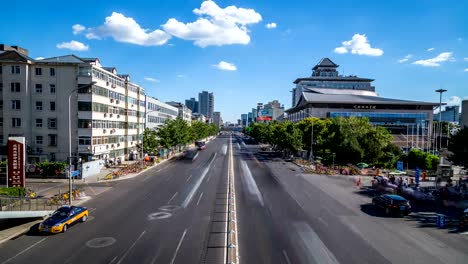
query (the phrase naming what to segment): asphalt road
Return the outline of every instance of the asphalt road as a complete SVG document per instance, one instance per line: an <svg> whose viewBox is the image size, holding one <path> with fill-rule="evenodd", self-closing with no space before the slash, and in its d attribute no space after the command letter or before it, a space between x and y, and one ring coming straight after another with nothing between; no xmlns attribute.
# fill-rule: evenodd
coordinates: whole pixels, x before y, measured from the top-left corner
<svg viewBox="0 0 468 264"><path fill-rule="evenodd" d="M236 164L238 222L239 234L239 251L241 263L410 263L468 263L468 236L434 228L420 223L415 218L388 218L381 216L369 207L370 197L358 194L354 182L325 176L305 174L295 165L259 153L256 146L246 145L238 138L234 152Z"/></svg>
<svg viewBox="0 0 468 264"><path fill-rule="evenodd" d="M352 182L324 176L314 176L302 173L299 168L292 164L259 152L256 146L247 145L239 138L233 138L233 152L238 243L239 263L291 264L358 263L468 263L468 236L434 228L421 224L417 218L386 218L374 213L368 206L370 198L358 193ZM135 178L117 182L85 204L91 211L89 222L77 224L64 234L47 236L30 233L0 245L0 263L211 263L225 263L224 248L226 238L219 215L226 201L220 200L225 191L228 172L229 137L220 137L207 144L207 149L200 152L195 161L173 161Z"/></svg>
<svg viewBox="0 0 468 264"><path fill-rule="evenodd" d="M217 192L219 185L224 183L227 176L227 145L230 138L218 138L207 144L207 150L201 151L195 161L180 160L170 162L135 178L115 183L113 187L84 204L90 211L90 219L85 223L80 223L70 228L67 233L46 236L32 232L0 245L0 263L199 263L206 258L207 247ZM210 258L224 264L222 253Z"/></svg>

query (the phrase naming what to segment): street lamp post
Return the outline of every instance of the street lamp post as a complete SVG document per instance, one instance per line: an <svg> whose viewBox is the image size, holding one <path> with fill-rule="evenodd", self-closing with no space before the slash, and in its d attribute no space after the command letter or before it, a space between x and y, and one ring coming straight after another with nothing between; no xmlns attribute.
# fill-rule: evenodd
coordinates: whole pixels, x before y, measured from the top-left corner
<svg viewBox="0 0 468 264"><path fill-rule="evenodd" d="M333 161L333 169L335 166L335 157L336 153L332 153Z"/></svg>
<svg viewBox="0 0 468 264"><path fill-rule="evenodd" d="M69 140L69 166L68 170L69 182L69 204L71 207L72 203L72 177L71 172L72 160L71 162L72 154L72 146L71 139L72 141L71 132L71 97L74 93L80 89L91 87L93 85L97 83L95 82L91 82L90 84L79 87L74 89L69 93L68 100L68 132Z"/></svg>
<svg viewBox="0 0 468 264"><path fill-rule="evenodd" d="M314 136L313 132L314 124L313 119L311 119L312 124L311 125L311 136L310 153L310 158L309 156L311 164L313 164L314 160L313 149L313 134ZM313 117L311 113L309 114L310 113L306 113L303 111L301 112L309 117Z"/></svg>
<svg viewBox="0 0 468 264"><path fill-rule="evenodd" d="M442 127L441 123L442 119L442 94L448 90L443 89L439 89L434 91L440 94L439 111L439 122L438 127L439 127L438 131L439 137L439 148L437 148L437 138L436 141L436 147L439 151L440 150L442 141L441 137L442 135Z"/></svg>

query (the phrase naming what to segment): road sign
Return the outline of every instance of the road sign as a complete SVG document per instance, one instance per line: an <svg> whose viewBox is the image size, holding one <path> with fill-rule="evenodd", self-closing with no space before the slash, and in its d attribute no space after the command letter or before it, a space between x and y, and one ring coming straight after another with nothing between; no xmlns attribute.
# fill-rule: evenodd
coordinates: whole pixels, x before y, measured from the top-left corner
<svg viewBox="0 0 468 264"><path fill-rule="evenodd" d="M419 184L421 172L419 168L417 167L416 166L415 175L415 180L416 184Z"/></svg>
<svg viewBox="0 0 468 264"><path fill-rule="evenodd" d="M397 170L402 171L403 171L404 167L403 169L403 161L397 161Z"/></svg>

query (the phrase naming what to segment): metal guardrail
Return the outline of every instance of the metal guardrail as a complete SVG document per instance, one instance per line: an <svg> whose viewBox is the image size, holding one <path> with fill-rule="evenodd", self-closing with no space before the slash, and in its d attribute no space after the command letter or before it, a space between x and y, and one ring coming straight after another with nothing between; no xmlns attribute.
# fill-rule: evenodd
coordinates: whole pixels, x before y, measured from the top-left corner
<svg viewBox="0 0 468 264"><path fill-rule="evenodd" d="M50 199L46 198L36 198L20 197L4 196L0 196L0 212L23 211L54 211L66 203L61 201L53 203L50 202Z"/></svg>

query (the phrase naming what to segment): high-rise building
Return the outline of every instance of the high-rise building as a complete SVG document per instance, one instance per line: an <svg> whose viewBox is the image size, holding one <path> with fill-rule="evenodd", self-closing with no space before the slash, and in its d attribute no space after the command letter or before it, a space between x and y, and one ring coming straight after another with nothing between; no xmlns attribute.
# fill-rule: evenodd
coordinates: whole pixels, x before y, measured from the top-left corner
<svg viewBox="0 0 468 264"><path fill-rule="evenodd" d="M147 96L146 99L146 121L145 128L153 129L157 129L163 125L168 119L173 120L177 118L179 114L178 108L171 105L165 103L153 97Z"/></svg>
<svg viewBox="0 0 468 264"><path fill-rule="evenodd" d="M241 114L241 125L243 126L247 126L248 122L248 115L246 114Z"/></svg>
<svg viewBox="0 0 468 264"><path fill-rule="evenodd" d="M192 98L185 100L185 105L192 110L192 113L199 113L199 103L195 98Z"/></svg>
<svg viewBox="0 0 468 264"><path fill-rule="evenodd" d="M213 122L219 129L223 123L223 121L221 117L221 113L219 112L214 112L213 115Z"/></svg>
<svg viewBox="0 0 468 264"><path fill-rule="evenodd" d="M0 130L0 143L4 145L9 136L22 136L26 138L27 163L45 160L67 160L70 150L73 157L80 156L84 160L114 158L128 159L137 156L137 146L140 142L145 120L145 92L143 88L131 82L129 75L118 74L115 67L102 67L98 58L82 58L72 55L35 60L27 56L23 48L0 45L0 84L2 84L0 117L3 121ZM69 132L68 125L69 120L71 128Z"/></svg>
<svg viewBox="0 0 468 264"><path fill-rule="evenodd" d="M201 91L203 92L199 93L199 113L200 113L211 119L213 118L214 106L214 97L213 93L210 93L206 91Z"/></svg>

